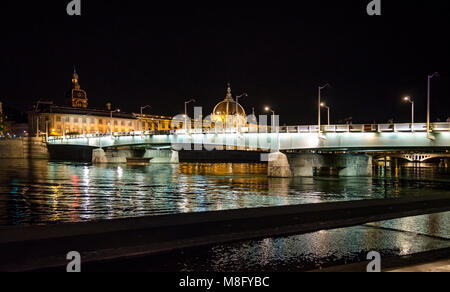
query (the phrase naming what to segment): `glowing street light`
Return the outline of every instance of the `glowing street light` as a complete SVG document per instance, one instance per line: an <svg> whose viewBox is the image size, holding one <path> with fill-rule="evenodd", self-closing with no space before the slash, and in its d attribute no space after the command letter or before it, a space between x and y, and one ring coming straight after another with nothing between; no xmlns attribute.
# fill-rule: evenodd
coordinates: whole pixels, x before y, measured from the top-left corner
<svg viewBox="0 0 450 292"><path fill-rule="evenodd" d="M330 107L325 104L327 103L322 102L321 105L322 108L326 108L328 112L328 126L330 126Z"/></svg>
<svg viewBox="0 0 450 292"><path fill-rule="evenodd" d="M270 108L271 107L266 106L265 109L266 112L271 112L272 114L272 127L274 127L275 119L275 111Z"/></svg>
<svg viewBox="0 0 450 292"><path fill-rule="evenodd" d="M330 84L327 83L327 84L323 86L319 86L318 95L318 126L319 136L321 132L321 103L322 105L321 98L321 93L325 88L330 87Z"/></svg>
<svg viewBox="0 0 450 292"><path fill-rule="evenodd" d="M119 109L117 109L113 111L110 111L110 128L111 136L113 136L113 120L112 122L113 117L113 113L120 113L121 110Z"/></svg>
<svg viewBox="0 0 450 292"><path fill-rule="evenodd" d="M244 93L241 95L236 97L236 126L238 133L239 131L239 124L240 126L239 117L239 99L244 97L248 97L248 94Z"/></svg>
<svg viewBox="0 0 450 292"><path fill-rule="evenodd" d="M185 102L185 123L186 135L188 130L187 123L188 116L187 111L187 107L190 103L194 103L197 101L194 99L190 99L190 100Z"/></svg>
<svg viewBox="0 0 450 292"><path fill-rule="evenodd" d="M438 77L441 75L437 72L433 73L435 74L429 75L428 76L428 81L427 100L427 138L431 140L432 140L436 139L431 134L431 126L430 121L431 123L430 115L431 101L431 79L435 78L433 77Z"/></svg>
<svg viewBox="0 0 450 292"><path fill-rule="evenodd" d="M411 104L412 108L412 118L411 127L413 133L414 131L414 125L415 121L414 116L414 111L415 103L410 96L406 96L408 97L404 97L404 101L409 102Z"/></svg>

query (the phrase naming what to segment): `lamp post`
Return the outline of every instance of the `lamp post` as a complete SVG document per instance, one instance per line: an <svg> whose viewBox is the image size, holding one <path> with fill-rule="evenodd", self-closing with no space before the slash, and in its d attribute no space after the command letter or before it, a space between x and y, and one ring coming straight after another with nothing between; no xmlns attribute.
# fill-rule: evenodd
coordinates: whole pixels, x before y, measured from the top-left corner
<svg viewBox="0 0 450 292"><path fill-rule="evenodd" d="M239 119L238 121L239 113L239 99L244 97L248 97L248 94L245 93L241 95L236 97L236 126L238 133L239 131Z"/></svg>
<svg viewBox="0 0 450 292"><path fill-rule="evenodd" d="M141 131L144 131L144 127L143 114L143 110L152 107L149 105L147 105L140 108L141 126Z"/></svg>
<svg viewBox="0 0 450 292"><path fill-rule="evenodd" d="M436 139L431 134L431 120L430 116L431 106L431 79L433 79L435 77L439 77L439 73L437 72L436 72L431 75L428 75L428 81L427 100L427 138L431 140L432 140Z"/></svg>
<svg viewBox="0 0 450 292"><path fill-rule="evenodd" d="M321 98L321 94L322 90L328 87L330 87L330 84L327 83L327 84L323 86L319 86L318 95L318 130L319 136L321 133L321 103L322 105Z"/></svg>
<svg viewBox="0 0 450 292"><path fill-rule="evenodd" d="M321 105L321 107L326 108L328 112L328 126L332 125L330 123L330 107L326 105L327 104L322 102Z"/></svg>
<svg viewBox="0 0 450 292"><path fill-rule="evenodd" d="M272 114L272 123L271 121L272 127L274 127L275 117L275 111L273 110L269 107L265 107L265 111L267 112L271 112Z"/></svg>
<svg viewBox="0 0 450 292"><path fill-rule="evenodd" d="M265 111L267 112L271 112L272 114L272 131L271 131L273 134L273 128L275 128L275 111L273 110L269 107L265 107ZM281 147L280 143L281 143L280 139L280 135L278 129L276 129L277 137L277 151L279 152Z"/></svg>
<svg viewBox="0 0 450 292"><path fill-rule="evenodd" d="M110 111L110 133L112 138L113 134L113 120L112 122L113 117L113 113L117 112L120 113L120 109L117 109L113 111Z"/></svg>
<svg viewBox="0 0 450 292"><path fill-rule="evenodd" d="M195 99L190 99L190 100L185 102L185 123L184 123L185 125L186 135L188 131L187 122L188 115L187 114L187 108L188 104L193 103L197 102L196 101Z"/></svg>
<svg viewBox="0 0 450 292"><path fill-rule="evenodd" d="M408 96L404 98L405 101L410 103L412 108L412 112L411 117L412 117L411 122L412 120L411 125L411 131L414 132L414 128L415 120L414 115L415 107L415 103L410 96Z"/></svg>

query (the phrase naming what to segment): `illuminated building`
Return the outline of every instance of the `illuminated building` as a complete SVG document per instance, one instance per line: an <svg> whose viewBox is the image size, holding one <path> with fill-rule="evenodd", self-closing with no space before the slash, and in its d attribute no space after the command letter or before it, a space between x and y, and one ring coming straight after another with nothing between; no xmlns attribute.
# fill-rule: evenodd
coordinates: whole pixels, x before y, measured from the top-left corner
<svg viewBox="0 0 450 292"><path fill-rule="evenodd" d="M92 134L100 134L119 133L141 131L165 131L170 130L172 117L168 117L152 115L144 115L129 113L124 113L117 109L112 109L109 102L104 109L99 109L89 108L87 94L81 87L79 81L79 75L74 71L69 99L70 106L61 106L53 104L53 102L44 102L40 101L35 105L34 110L29 112L29 128L32 135L41 135L58 136L69 135Z"/></svg>
<svg viewBox="0 0 450 292"><path fill-rule="evenodd" d="M224 128L235 128L241 126L245 126L247 123L247 117L244 108L238 103L233 99L230 83L227 90L227 94L224 100L217 104L213 111L211 115L211 121L216 127L220 125Z"/></svg>

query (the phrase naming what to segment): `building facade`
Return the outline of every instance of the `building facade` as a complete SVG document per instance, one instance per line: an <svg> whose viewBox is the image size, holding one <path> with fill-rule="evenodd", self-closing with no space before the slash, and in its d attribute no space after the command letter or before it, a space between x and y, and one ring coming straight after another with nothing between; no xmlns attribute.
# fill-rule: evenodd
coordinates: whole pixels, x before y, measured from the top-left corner
<svg viewBox="0 0 450 292"><path fill-rule="evenodd" d="M53 104L53 102L38 102L35 106L33 110L29 112L29 131L32 136L57 136L74 135L122 133L141 131L166 131L171 130L172 117L126 113L111 109L111 104L107 104L104 109L99 109L89 108L87 94L81 87L79 81L79 76L75 70L73 75L72 82L73 87L70 94L70 102L71 106L61 106Z"/></svg>

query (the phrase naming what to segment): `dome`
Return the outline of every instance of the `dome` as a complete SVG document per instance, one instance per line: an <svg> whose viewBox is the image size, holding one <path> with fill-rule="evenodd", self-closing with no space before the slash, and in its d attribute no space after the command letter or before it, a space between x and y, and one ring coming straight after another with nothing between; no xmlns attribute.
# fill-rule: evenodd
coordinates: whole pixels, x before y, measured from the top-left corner
<svg viewBox="0 0 450 292"><path fill-rule="evenodd" d="M246 116L245 111L241 105L236 103L235 101L222 101L214 108L213 115L222 116L229 116L239 114L237 115Z"/></svg>
<svg viewBox="0 0 450 292"><path fill-rule="evenodd" d="M226 98L221 102L217 104L213 111L212 115L217 116L232 116L237 114L245 117L246 115L244 108L239 104L234 101L232 95L230 86L228 86L228 89Z"/></svg>

